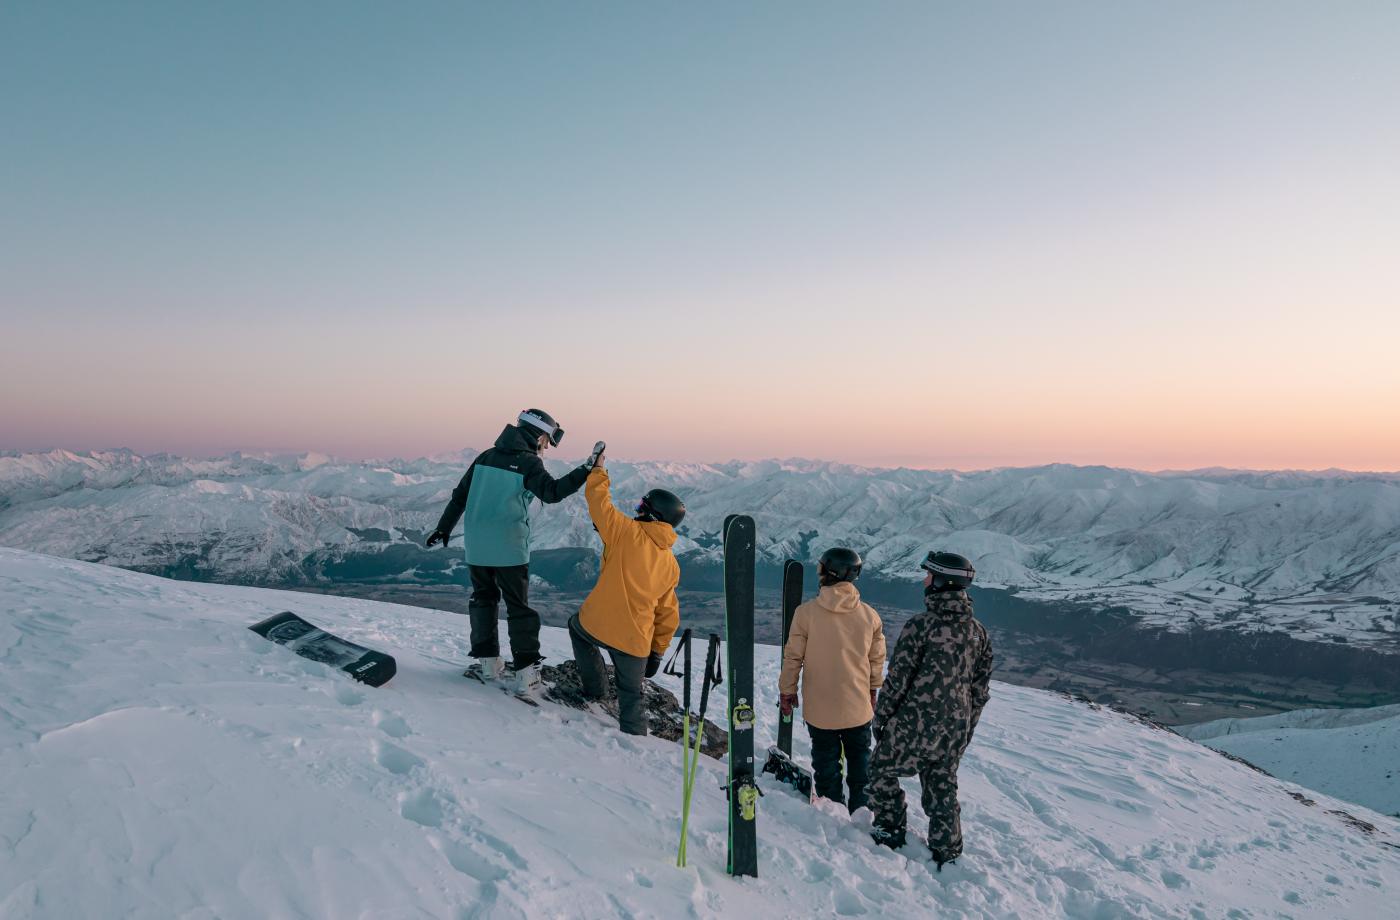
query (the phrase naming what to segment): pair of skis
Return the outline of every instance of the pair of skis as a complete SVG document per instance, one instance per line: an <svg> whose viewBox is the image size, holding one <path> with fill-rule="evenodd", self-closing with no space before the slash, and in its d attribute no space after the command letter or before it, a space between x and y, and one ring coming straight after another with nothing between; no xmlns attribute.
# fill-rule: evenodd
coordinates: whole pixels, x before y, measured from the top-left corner
<svg viewBox="0 0 1400 920"><path fill-rule="evenodd" d="M691 645L692 630L686 629L682 634L680 643L664 670L669 675L683 677L683 683L682 782L682 823L676 863L678 867L686 867L689 816L695 777L704 734L705 717L711 688L723 681L719 660L719 635L710 634L702 683L700 703L697 717L695 737L692 745L690 729L692 668ZM676 670L676 655L683 656L683 673Z"/></svg>

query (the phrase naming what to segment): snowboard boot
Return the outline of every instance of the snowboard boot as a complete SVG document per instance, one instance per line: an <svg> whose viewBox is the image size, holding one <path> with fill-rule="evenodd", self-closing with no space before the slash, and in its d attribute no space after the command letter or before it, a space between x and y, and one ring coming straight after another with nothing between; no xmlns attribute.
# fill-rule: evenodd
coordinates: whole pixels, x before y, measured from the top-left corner
<svg viewBox="0 0 1400 920"><path fill-rule="evenodd" d="M891 828L876 824L871 835L876 844L895 850L902 848L906 842L906 827L902 825Z"/></svg>
<svg viewBox="0 0 1400 920"><path fill-rule="evenodd" d="M512 667L511 673L514 684L513 691L517 697L529 697L542 686L542 659L536 659L535 661L522 667Z"/></svg>
<svg viewBox="0 0 1400 920"><path fill-rule="evenodd" d="M477 658L464 672L464 676L486 684L495 683L503 678L505 667L502 657Z"/></svg>
<svg viewBox="0 0 1400 920"><path fill-rule="evenodd" d="M956 864L957 856L946 858L940 858L940 855L935 853L933 856L937 871L941 873L945 865L952 865Z"/></svg>

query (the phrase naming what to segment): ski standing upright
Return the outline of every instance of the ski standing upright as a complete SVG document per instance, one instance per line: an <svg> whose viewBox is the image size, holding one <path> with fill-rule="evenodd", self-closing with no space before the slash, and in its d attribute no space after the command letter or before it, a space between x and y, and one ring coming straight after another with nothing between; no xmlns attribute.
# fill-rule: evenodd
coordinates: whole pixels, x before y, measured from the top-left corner
<svg viewBox="0 0 1400 920"><path fill-rule="evenodd" d="M804 569L801 563L790 559L784 563L781 600L782 608L782 647L786 648L794 614L802 599ZM780 713L777 747L790 758L792 754L792 741L793 717L791 713L784 715Z"/></svg>
<svg viewBox="0 0 1400 920"><path fill-rule="evenodd" d="M746 515L730 515L725 521L723 540L729 699L729 826L728 869L731 875L757 876L756 813L760 791L755 781L753 683L754 635L754 589L756 537L754 520Z"/></svg>
<svg viewBox="0 0 1400 920"><path fill-rule="evenodd" d="M814 778L811 770L799 766L792 758L792 741L793 715L791 711L784 713L780 701L777 746L770 747L762 772L773 776L810 802L814 793ZM789 559L784 563L781 601L782 605L782 648L786 648L795 611L802 601L804 566L799 562Z"/></svg>

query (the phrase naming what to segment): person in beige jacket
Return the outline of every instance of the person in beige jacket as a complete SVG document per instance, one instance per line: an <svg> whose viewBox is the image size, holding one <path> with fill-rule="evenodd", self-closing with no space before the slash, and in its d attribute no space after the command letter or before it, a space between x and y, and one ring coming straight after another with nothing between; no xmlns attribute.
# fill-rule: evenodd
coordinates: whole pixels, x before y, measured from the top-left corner
<svg viewBox="0 0 1400 920"><path fill-rule="evenodd" d="M844 802L851 812L865 805L873 714L877 692L883 681L886 646L879 614L861 599L855 584L863 564L857 552L837 546L822 555L818 568L821 590L816 598L796 608L784 654L779 686L781 711L787 716L798 704L798 685L801 675L801 705L811 740L815 794L837 802ZM842 794L841 758L844 751L849 798Z"/></svg>

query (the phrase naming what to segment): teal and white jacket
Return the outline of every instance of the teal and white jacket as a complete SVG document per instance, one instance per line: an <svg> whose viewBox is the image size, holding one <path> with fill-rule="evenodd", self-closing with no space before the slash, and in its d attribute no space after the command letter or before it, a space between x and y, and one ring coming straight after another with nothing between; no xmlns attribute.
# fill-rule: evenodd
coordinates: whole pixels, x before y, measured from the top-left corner
<svg viewBox="0 0 1400 920"><path fill-rule="evenodd" d="M556 480L548 473L530 435L519 427L507 426L493 446L477 456L455 489L436 529L450 534L460 517L464 519L463 534L467 564L476 566L503 567L528 564L530 552L530 504L535 497L544 503L557 503L578 491L586 481L589 471L583 466Z"/></svg>

